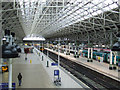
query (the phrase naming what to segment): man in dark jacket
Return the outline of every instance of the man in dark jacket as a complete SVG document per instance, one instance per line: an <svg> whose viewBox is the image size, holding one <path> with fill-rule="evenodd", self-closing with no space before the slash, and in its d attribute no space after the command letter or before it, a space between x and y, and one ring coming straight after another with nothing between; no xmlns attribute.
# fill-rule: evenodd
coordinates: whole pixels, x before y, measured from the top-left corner
<svg viewBox="0 0 120 90"><path fill-rule="evenodd" d="M19 82L19 86L21 86L22 78L22 77L21 73L19 73L18 77L17 77Z"/></svg>

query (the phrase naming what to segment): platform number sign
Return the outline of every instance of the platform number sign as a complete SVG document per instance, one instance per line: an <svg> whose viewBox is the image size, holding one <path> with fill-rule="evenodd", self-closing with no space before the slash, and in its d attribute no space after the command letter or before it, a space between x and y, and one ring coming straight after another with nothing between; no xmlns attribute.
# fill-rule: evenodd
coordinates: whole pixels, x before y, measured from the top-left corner
<svg viewBox="0 0 120 90"><path fill-rule="evenodd" d="M54 70L54 76L59 76L59 70Z"/></svg>

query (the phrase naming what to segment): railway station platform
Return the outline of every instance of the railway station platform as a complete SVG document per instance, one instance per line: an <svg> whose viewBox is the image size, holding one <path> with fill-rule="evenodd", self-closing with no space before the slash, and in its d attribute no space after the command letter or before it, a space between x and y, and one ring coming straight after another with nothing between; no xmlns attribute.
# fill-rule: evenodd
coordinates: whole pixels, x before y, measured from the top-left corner
<svg viewBox="0 0 120 90"><path fill-rule="evenodd" d="M53 82L54 80L54 78L53 74L54 70L59 70L60 72L61 82L61 86L58 87L61 88L89 88L89 87L79 80L74 76L70 73L68 72L63 68L59 66L60 67L50 65L53 63L55 63L52 59L48 57L43 53L36 48L35 47L33 53L34 51L34 53L38 58L45 69L50 77ZM47 61L49 61L49 67L47 67ZM43 59L42 61L42 54L44 58Z"/></svg>
<svg viewBox="0 0 120 90"><path fill-rule="evenodd" d="M43 55L44 56L44 60L43 61L41 57L42 55L42 51L41 53L39 50L40 56L35 52L35 49L34 49L32 54L28 54L27 56L27 60L25 60L25 54L20 54L20 58L13 59L12 66L12 82L16 84L16 88L89 88L89 87L73 76L64 69L60 67L59 69L57 66L51 66L51 62L52 63L54 62L49 58L45 55ZM56 86L53 82L54 82L54 70L59 70L60 72L61 81L61 85ZM0 83L8 83L8 72L4 72L6 73L0 73L0 78L2 78L2 82L1 80ZM17 74L22 73L23 78L22 81L22 85L20 86L18 86ZM46 63L47 59L50 59L49 62L50 60L49 64L49 67L46 67Z"/></svg>
<svg viewBox="0 0 120 90"><path fill-rule="evenodd" d="M120 72L117 71L119 70L109 70L109 64L103 62L99 62L95 60L92 61L94 62L87 62L87 58L79 56L79 58L74 58L74 55L70 53L70 55L67 55L63 53L59 53L59 55L65 58L77 63L88 68L90 68L90 69L100 73L111 78L116 80L120 82ZM58 55L58 52L52 50L47 48L45 48L45 49Z"/></svg>
<svg viewBox="0 0 120 90"><path fill-rule="evenodd" d="M0 89L28 88L33 88L61 88L79 88L97 90L115 90L120 90L120 0L0 0ZM23 75L22 85L18 87L18 83L20 84L20 77L18 82L18 77L19 73ZM27 58L25 57L27 53Z"/></svg>

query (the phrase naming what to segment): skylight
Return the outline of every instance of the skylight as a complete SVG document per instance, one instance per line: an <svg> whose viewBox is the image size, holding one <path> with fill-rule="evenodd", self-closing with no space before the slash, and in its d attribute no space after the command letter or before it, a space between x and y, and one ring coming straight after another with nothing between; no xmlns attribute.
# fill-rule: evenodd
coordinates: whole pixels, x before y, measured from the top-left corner
<svg viewBox="0 0 120 90"><path fill-rule="evenodd" d="M26 35L28 35L34 33L38 33L42 36L47 35L46 32L49 32L50 34L56 32L56 31L64 28L75 23L83 21L92 17L94 18L95 17L99 16L99 14L103 14L105 12L115 10L113 9L118 8L118 0L62 0L65 1L69 1L69 3L61 10L57 13L55 13L55 11L56 10L52 9L52 5L51 7L46 7L50 4L46 4L47 3L59 1L60 0L19 0L21 6L22 16L22 17L26 17L22 20L26 23L24 24ZM102 19L103 19L103 17L99 17ZM57 15L53 16L55 14ZM56 6L58 9L57 5ZM42 3L43 1L44 3ZM49 13L50 11L51 13ZM58 14L59 12L59 16ZM50 15L48 14L52 14ZM55 9L55 6L54 7ZM55 18L52 18L53 17Z"/></svg>
<svg viewBox="0 0 120 90"><path fill-rule="evenodd" d="M63 22L66 24L62 26L64 27L63 28L72 24L76 23L77 20L78 22L89 18L95 16L104 12L109 11L113 9L118 7L117 2L117 0L83 0L85 1L81 0L76 0L75 2L78 3L79 2L83 2L77 5L79 6L77 6L71 10L69 11L64 11L63 13L67 12L66 13L63 17L67 15L69 15L65 18L63 18L65 19L61 21ZM74 0L70 0L72 1L69 3L73 3L74 6L76 4L72 2L74 2ZM77 9L77 7L81 7L81 8L77 10L75 9ZM67 7L69 8L72 6ZM74 22L72 22L73 19ZM64 22L65 20L66 22L67 23ZM76 10L76 13L75 11L74 13L75 10ZM69 20L67 19L70 18ZM84 6L82 7L80 6ZM89 2L91 3L88 3ZM75 17L77 18L74 18Z"/></svg>

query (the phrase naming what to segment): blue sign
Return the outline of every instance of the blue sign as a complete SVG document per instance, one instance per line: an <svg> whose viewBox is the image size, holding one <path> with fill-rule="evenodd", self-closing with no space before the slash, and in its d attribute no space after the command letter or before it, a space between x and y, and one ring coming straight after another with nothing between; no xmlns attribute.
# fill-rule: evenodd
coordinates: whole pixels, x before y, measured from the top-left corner
<svg viewBox="0 0 120 90"><path fill-rule="evenodd" d="M54 76L59 76L59 70L54 70Z"/></svg>
<svg viewBox="0 0 120 90"><path fill-rule="evenodd" d="M0 85L8 85L8 83L0 83ZM15 85L15 83L12 83L12 85Z"/></svg>
<svg viewBox="0 0 120 90"><path fill-rule="evenodd" d="M7 62L7 60L5 59L2 60L5 62Z"/></svg>
<svg viewBox="0 0 120 90"><path fill-rule="evenodd" d="M5 89L3 90L8 90L9 88L8 87L8 83L0 83L0 90ZM12 83L12 90L15 90L15 83Z"/></svg>
<svg viewBox="0 0 120 90"><path fill-rule="evenodd" d="M58 63L51 63L51 66L58 66Z"/></svg>
<svg viewBox="0 0 120 90"><path fill-rule="evenodd" d="M120 67L120 62L118 62L118 66Z"/></svg>

